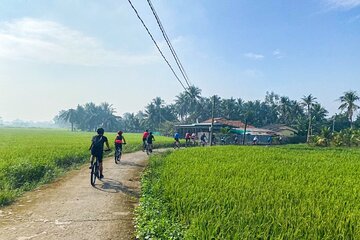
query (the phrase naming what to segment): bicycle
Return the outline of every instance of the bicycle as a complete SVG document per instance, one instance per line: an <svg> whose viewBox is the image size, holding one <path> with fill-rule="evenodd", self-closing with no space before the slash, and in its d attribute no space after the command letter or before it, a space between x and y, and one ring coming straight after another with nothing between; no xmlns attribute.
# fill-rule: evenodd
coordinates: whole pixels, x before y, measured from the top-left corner
<svg viewBox="0 0 360 240"><path fill-rule="evenodd" d="M175 146L173 146L175 150L177 147L179 150L180 146L180 142L175 140L173 145Z"/></svg>
<svg viewBox="0 0 360 240"><path fill-rule="evenodd" d="M122 154L122 149L120 147L116 147L115 150L115 163L118 164L120 163L120 161Z"/></svg>
<svg viewBox="0 0 360 240"><path fill-rule="evenodd" d="M96 178L101 179L100 176L100 163L98 159L98 157L94 156L95 159L96 160L91 163L90 182L93 187L94 185L95 187ZM111 149L107 149L107 150L104 151L106 152L111 151Z"/></svg>
<svg viewBox="0 0 360 240"><path fill-rule="evenodd" d="M95 160L91 165L90 182L92 186L95 186L96 178L100 179L100 170L99 168L100 164L97 157L94 158L96 158L96 162Z"/></svg>
<svg viewBox="0 0 360 240"><path fill-rule="evenodd" d="M120 161L122 154L122 149L123 145L127 144L125 143L123 143L122 146L116 146L115 144L115 153L114 155L115 159L115 163L118 164L120 163Z"/></svg>
<svg viewBox="0 0 360 240"><path fill-rule="evenodd" d="M146 151L147 155L151 155L149 154L152 153L152 144L147 143L146 146Z"/></svg>

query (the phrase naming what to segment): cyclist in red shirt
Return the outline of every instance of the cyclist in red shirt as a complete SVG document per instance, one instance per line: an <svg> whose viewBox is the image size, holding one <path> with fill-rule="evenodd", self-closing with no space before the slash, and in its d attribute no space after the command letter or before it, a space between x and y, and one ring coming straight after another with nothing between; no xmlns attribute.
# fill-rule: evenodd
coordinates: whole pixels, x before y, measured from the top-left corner
<svg viewBox="0 0 360 240"><path fill-rule="evenodd" d="M146 147L146 140L149 135L149 131L147 128L143 134L142 140L143 142L143 151L145 151Z"/></svg>
<svg viewBox="0 0 360 240"><path fill-rule="evenodd" d="M126 141L123 135L122 136L123 132L122 131L118 131L118 135L116 137L114 142L115 146L115 162L117 165L120 161L122 153L122 148L125 143L126 145Z"/></svg>

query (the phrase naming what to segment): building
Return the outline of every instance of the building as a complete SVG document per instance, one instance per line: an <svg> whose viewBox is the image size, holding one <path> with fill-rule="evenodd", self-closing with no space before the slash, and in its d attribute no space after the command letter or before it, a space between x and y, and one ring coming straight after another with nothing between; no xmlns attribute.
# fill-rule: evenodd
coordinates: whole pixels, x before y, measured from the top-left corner
<svg viewBox="0 0 360 240"><path fill-rule="evenodd" d="M295 129L285 125L286 124L271 124L273 125L268 125L263 127L263 128L271 130L275 132L280 136L287 137L293 137L297 135L298 131Z"/></svg>
<svg viewBox="0 0 360 240"><path fill-rule="evenodd" d="M215 135L223 135L232 136L231 140L234 139L236 135L241 143L245 135L245 142L250 144L256 135L260 143L267 143L269 137L279 136L277 133L269 129L257 128L249 124L246 127L246 134L245 131L245 125L242 121L236 120L228 120L224 118L214 118L213 131ZM204 133L209 137L211 125L211 119L205 121L200 123L177 125L176 124L175 129L183 139L186 133L193 133L197 134L198 138ZM228 142L234 142L229 139Z"/></svg>

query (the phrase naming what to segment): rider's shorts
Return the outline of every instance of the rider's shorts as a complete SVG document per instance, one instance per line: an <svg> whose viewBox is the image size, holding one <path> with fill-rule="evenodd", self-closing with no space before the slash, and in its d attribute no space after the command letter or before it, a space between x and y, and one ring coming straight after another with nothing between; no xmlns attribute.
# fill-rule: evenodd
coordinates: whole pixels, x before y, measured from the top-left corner
<svg viewBox="0 0 360 240"><path fill-rule="evenodd" d="M103 154L93 154L93 156L94 156L98 159L99 163L102 163L103 158Z"/></svg>

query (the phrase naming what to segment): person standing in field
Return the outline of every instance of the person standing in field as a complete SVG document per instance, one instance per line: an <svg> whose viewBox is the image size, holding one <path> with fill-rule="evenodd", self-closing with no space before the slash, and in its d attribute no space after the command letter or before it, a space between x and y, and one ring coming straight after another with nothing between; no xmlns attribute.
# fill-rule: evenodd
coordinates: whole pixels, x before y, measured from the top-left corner
<svg viewBox="0 0 360 240"><path fill-rule="evenodd" d="M143 134L142 138L143 144L143 151L145 151L146 147L146 142L147 138L149 135L149 131L147 128Z"/></svg>
<svg viewBox="0 0 360 240"><path fill-rule="evenodd" d="M98 130L97 128L97 135L95 135L92 139L91 144L89 150L91 150L91 165L93 164L95 157L99 162L100 178L103 178L103 166L102 162L103 158L104 144L105 143L107 147L107 149L106 151L110 150L110 148L107 137L105 136L104 135L104 130L103 128L99 128Z"/></svg>

